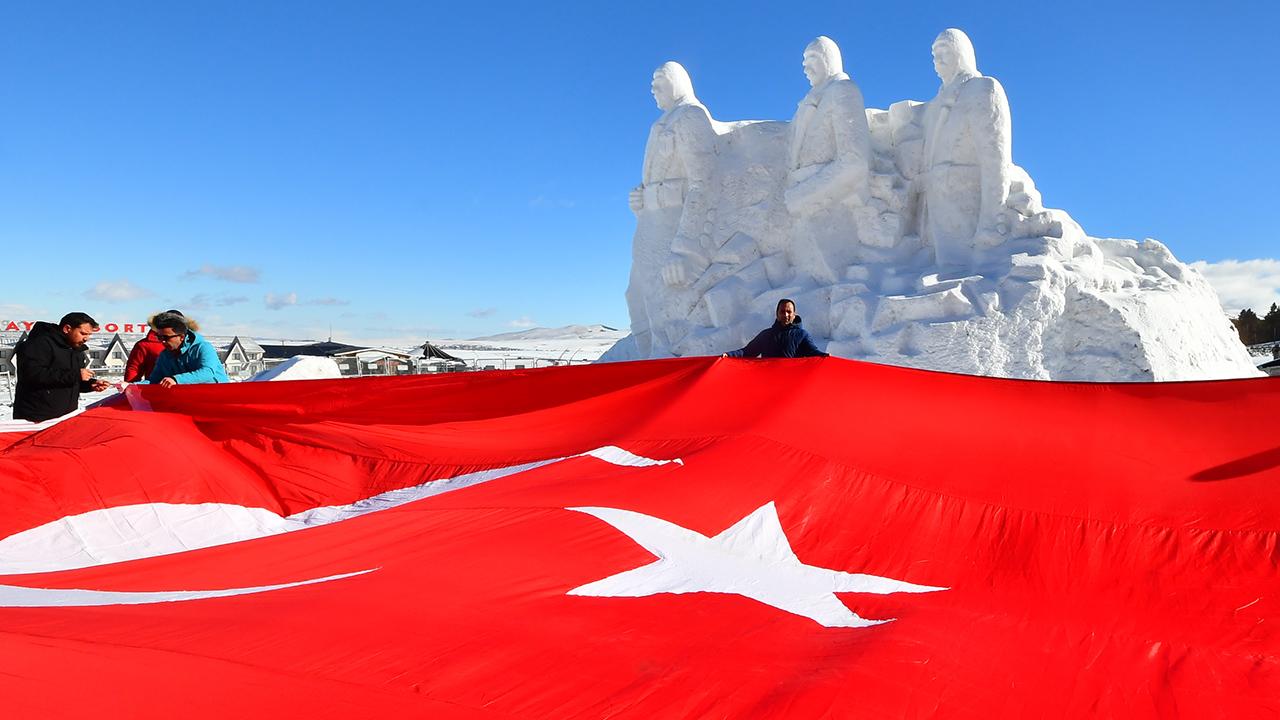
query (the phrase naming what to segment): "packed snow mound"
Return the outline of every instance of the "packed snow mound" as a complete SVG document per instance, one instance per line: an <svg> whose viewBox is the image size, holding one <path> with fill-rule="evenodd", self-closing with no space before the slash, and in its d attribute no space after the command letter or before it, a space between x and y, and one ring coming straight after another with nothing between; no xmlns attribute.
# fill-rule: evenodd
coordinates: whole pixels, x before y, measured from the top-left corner
<svg viewBox="0 0 1280 720"><path fill-rule="evenodd" d="M294 356L277 365L259 372L249 378L247 382L297 380L326 379L341 378L341 372L336 362L332 358L316 356Z"/></svg>
<svg viewBox="0 0 1280 720"><path fill-rule="evenodd" d="M841 67L839 49L823 36L805 51L805 69L812 85L791 121L719 123L697 99L685 70L668 62L654 74L653 93L664 112L651 129L639 185L629 198L637 219L628 300L632 331L600 358L604 361L715 354L742 347L772 321L778 301L791 298L818 346L837 356L962 373L1037 379L1112 381L1184 380L1259 376L1208 282L1157 241L1092 238L1063 210L1045 208L1030 175L1012 162L1010 110L1000 82L978 73L973 46L962 32L947 29L932 48L942 87L931 102L901 101L884 110L863 107L861 92Z"/></svg>
<svg viewBox="0 0 1280 720"><path fill-rule="evenodd" d="M604 325L571 325L558 328L533 328L526 330L473 338L474 341L522 341L588 339L606 338L612 336L622 338L626 333Z"/></svg>

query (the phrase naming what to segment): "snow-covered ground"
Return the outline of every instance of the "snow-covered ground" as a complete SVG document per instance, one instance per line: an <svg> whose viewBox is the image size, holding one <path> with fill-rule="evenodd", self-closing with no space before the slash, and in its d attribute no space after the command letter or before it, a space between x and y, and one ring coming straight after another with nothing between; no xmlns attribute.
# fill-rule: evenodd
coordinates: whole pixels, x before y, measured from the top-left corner
<svg viewBox="0 0 1280 720"><path fill-rule="evenodd" d="M1263 364L1271 362L1280 357L1280 341L1248 346L1248 350L1254 363L1259 366Z"/></svg>
<svg viewBox="0 0 1280 720"><path fill-rule="evenodd" d="M540 328L464 340L447 339L433 342L440 349L466 362L468 366L478 369L512 369L517 366L530 367L548 365L552 362L579 364L596 360L617 341L626 336L629 332L600 325L573 325L560 328Z"/></svg>
<svg viewBox="0 0 1280 720"><path fill-rule="evenodd" d="M628 333L601 325L573 325L560 328L538 328L478 338L461 340L447 339L431 343L449 354L465 361L469 369L508 369L542 367L554 364L580 364L592 362ZM12 419L12 387L0 382L0 432ZM110 390L102 393L88 393L81 395L81 408L117 392ZM421 346L397 349L416 355L421 355Z"/></svg>

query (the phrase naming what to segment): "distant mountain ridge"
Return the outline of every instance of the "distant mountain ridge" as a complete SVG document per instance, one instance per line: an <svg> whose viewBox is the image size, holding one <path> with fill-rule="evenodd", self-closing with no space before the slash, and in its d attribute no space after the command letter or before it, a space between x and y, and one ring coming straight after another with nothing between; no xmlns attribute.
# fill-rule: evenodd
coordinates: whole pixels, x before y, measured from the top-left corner
<svg viewBox="0 0 1280 720"><path fill-rule="evenodd" d="M605 325L595 324L593 325L571 325L558 328L532 328L525 330L472 338L476 341L523 341L546 340L586 339L615 337L620 339L628 333Z"/></svg>

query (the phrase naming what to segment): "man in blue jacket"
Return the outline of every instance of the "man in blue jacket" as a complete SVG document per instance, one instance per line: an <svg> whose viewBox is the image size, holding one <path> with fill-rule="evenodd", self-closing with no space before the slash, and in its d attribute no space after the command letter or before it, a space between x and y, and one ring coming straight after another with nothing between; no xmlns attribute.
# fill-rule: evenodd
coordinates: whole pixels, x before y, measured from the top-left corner
<svg viewBox="0 0 1280 720"><path fill-rule="evenodd" d="M213 383L229 383L229 378L218 356L216 349L205 339L187 325L186 318L175 312L163 312L154 318L153 330L166 348L160 354L147 382L165 387L171 387L177 384Z"/></svg>
<svg viewBox="0 0 1280 720"><path fill-rule="evenodd" d="M725 353L723 357L741 357L788 358L817 356L825 357L829 354L819 350L808 333L801 326L801 319L796 313L795 305L792 300L784 298L778 302L776 310L776 320L771 327L762 331L743 348Z"/></svg>

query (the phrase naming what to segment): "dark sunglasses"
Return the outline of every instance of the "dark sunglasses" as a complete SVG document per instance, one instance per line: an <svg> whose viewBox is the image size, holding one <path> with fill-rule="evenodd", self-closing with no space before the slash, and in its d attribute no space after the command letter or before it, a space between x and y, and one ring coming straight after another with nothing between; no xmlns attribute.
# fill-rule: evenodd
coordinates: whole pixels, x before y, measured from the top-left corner
<svg viewBox="0 0 1280 720"><path fill-rule="evenodd" d="M159 339L166 341L173 338L182 338L185 336L181 334L173 334L169 335L158 335Z"/></svg>

